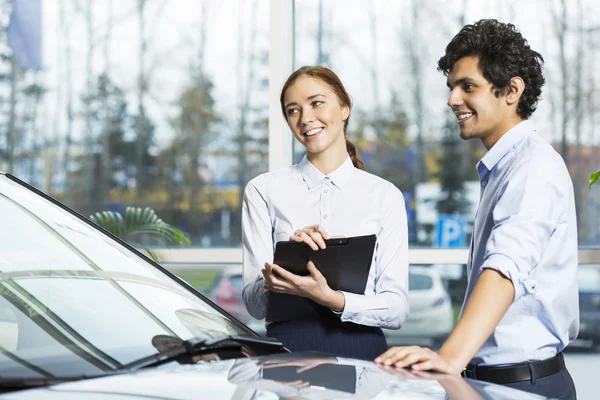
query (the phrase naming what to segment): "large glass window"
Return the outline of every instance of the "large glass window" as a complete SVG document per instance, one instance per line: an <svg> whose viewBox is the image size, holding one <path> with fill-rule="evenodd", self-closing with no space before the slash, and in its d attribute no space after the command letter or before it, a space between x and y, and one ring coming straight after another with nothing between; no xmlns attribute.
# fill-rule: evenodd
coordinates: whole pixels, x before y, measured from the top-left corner
<svg viewBox="0 0 600 400"><path fill-rule="evenodd" d="M14 47L16 61L11 61L12 50L3 45L1 62L3 100L0 112L4 128L0 137L0 169L10 172L52 195L85 215L104 210L123 212L126 206L152 207L161 218L186 232L195 247L240 246L240 206L243 186L254 176L267 170L268 64L269 3L264 1L197 1L116 0L94 1L65 0L59 2L19 1L22 30L33 34ZM1 2L2 40L5 44L12 31L7 29L12 1ZM23 52L35 51L36 46L41 46L41 63L23 63ZM42 18L36 22L36 2L43 7Z"/></svg>
<svg viewBox="0 0 600 400"><path fill-rule="evenodd" d="M368 170L394 183L405 194L410 226L411 247L468 247L473 217L479 197L479 183L475 165L486 151L478 140L462 141L458 136L457 120L446 105L448 93L444 75L436 70L438 60L444 53L445 46L464 24L483 18L493 18L514 23L529 41L530 45L544 56L546 82L539 107L532 118L541 133L565 159L573 177L578 213L580 246L600 246L600 197L597 190L588 190L588 178L591 172L600 168L600 138L594 132L598 115L597 78L593 66L599 50L591 44L597 42L600 5L589 0L570 3L535 1L419 1L305 0L295 1L294 66L322 64L330 67L338 74L353 98L354 105L348 131L349 139L355 142ZM295 148L296 161L302 156L303 149Z"/></svg>
<svg viewBox="0 0 600 400"><path fill-rule="evenodd" d="M447 93L444 77L435 68L447 42L463 24L486 16L516 23L534 48L544 54L546 83L534 121L567 162L574 181L581 246L600 245L600 197L587 187L587 176L600 166L599 138L594 132L598 111L594 67L599 6L590 0L583 0L573 5L538 0L522 4L512 1L401 1L321 0L283 1L293 7L293 22L280 22L277 32L270 32L269 17L273 3L266 0L205 0L190 4L184 1L132 0L38 2L44 9L39 23L8 29L12 1L0 0L1 40L14 45L3 47L0 116L5 127L0 136L0 169L7 170L87 215L103 210L123 211L126 206L152 206L161 218L188 233L194 247L238 247L240 243L240 205L243 187L249 179L268 169L267 118L282 118L269 113L269 85L280 86L283 82L269 80L292 71L273 71L268 57L273 35L285 36L292 31L291 52L276 54L293 59L293 68L308 64L326 64L339 74L355 101L348 134L356 144L368 170L393 182L405 193L412 247L466 247L480 190L474 166L485 152L479 141L460 142L456 134L456 121L445 106ZM27 51L40 48L38 60L8 39L16 31L40 33L27 38ZM302 149L294 146L294 161L301 157ZM25 9L32 22L37 10ZM292 135L286 131L273 131L272 135Z"/></svg>

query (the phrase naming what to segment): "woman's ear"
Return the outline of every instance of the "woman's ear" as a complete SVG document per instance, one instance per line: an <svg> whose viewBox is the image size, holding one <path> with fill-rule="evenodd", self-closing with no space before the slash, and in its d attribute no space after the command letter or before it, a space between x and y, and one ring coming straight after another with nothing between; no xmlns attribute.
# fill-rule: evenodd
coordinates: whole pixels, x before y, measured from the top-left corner
<svg viewBox="0 0 600 400"><path fill-rule="evenodd" d="M511 80L509 90L506 96L506 100L508 105L512 105L518 102L525 88L525 83L521 77L512 77Z"/></svg>
<svg viewBox="0 0 600 400"><path fill-rule="evenodd" d="M342 120L344 121L349 118L350 112L350 108L347 106L342 106Z"/></svg>

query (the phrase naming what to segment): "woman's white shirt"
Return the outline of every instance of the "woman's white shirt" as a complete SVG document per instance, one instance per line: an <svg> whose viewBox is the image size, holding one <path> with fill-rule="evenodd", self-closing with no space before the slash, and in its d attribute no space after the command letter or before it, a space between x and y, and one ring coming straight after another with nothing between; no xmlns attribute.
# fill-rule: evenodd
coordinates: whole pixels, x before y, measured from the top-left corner
<svg viewBox="0 0 600 400"><path fill-rule="evenodd" d="M364 295L345 292L345 307L340 316L341 320L369 326L397 329L402 325L408 314L408 239L407 220L403 195L392 183L354 167L350 157L332 173L324 175L304 157L299 164L280 170L262 174L249 182L245 189L242 212L243 262L243 301L250 315L258 319L266 318L268 290L264 288L264 280L261 270L266 262L272 263L276 242L288 240L296 230L310 225L319 224L332 236L357 236L377 234L377 242Z"/></svg>

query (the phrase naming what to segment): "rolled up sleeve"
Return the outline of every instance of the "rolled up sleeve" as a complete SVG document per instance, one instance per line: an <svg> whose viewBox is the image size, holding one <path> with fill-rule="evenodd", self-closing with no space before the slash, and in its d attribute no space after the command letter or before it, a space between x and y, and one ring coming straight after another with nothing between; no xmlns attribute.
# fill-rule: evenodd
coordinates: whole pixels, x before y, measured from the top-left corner
<svg viewBox="0 0 600 400"><path fill-rule="evenodd" d="M514 300L535 293L536 282L532 273L543 258L545 251L562 215L564 191L559 186L566 183L559 179L553 179L553 174L548 171L541 171L536 168L518 175L508 183L506 188L498 200L493 212L493 221L494 225L486 245L484 260L480 269L492 269L498 271L513 283L515 294Z"/></svg>
<svg viewBox="0 0 600 400"><path fill-rule="evenodd" d="M409 311L408 296L408 235L407 220L404 199L401 192L395 187L391 186L381 221L381 229L377 239L374 264L371 268L376 268L376 275L374 281L374 294L368 294L362 295L353 293L343 292L346 302L341 317L341 321L348 321L364 325L392 329L399 329L406 319Z"/></svg>
<svg viewBox="0 0 600 400"><path fill-rule="evenodd" d="M272 261L273 255L272 226L270 220L267 201L264 195L265 186L259 177L250 182L246 187L244 194L242 210L242 250L243 282L242 299L249 314L256 319L264 319L267 311L268 291L264 288L264 281L261 270L265 262Z"/></svg>

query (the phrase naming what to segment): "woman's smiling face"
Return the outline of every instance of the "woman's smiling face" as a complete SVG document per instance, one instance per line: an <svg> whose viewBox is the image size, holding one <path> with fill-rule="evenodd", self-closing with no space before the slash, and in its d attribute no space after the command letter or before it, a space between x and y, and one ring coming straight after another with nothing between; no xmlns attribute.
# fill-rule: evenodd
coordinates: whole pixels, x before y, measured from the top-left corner
<svg viewBox="0 0 600 400"><path fill-rule="evenodd" d="M306 148L308 153L316 155L330 149L340 149L346 151L344 128L344 122L349 116L350 110L349 106L341 105L337 96L328 85L318 79L307 76L301 76L287 90L284 97L285 111L288 124L297 140Z"/></svg>

